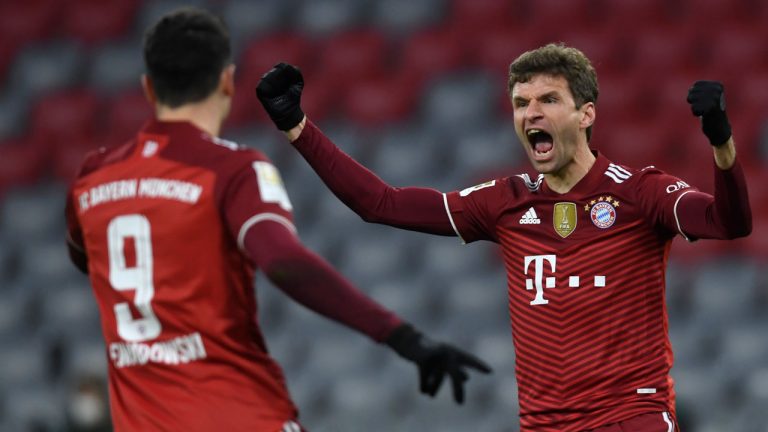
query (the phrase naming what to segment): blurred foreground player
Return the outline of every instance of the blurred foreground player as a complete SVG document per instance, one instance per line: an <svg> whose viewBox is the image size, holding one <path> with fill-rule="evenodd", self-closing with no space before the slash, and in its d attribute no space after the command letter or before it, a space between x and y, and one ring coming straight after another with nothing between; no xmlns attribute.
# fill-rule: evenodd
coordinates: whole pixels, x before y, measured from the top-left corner
<svg viewBox="0 0 768 432"><path fill-rule="evenodd" d="M458 237L465 243L483 239L501 244L508 280L508 295L515 350L521 425L524 431L546 432L601 431L659 432L676 430L671 347L668 337L664 289L667 257L673 237L730 239L747 235L751 230L751 217L744 175L736 156L721 83L697 81L687 96L694 115L701 117L703 129L714 149L715 197L653 167L637 169L614 163L589 146L598 93L597 76L589 60L578 49L552 44L520 55L510 66L508 89L513 106L515 130L538 177L522 174L496 179L463 190L444 193L424 188L390 186L334 146L306 117L299 106L303 80L297 68L281 63L264 75L256 90L259 98L272 119L335 194L366 221L435 234Z"/></svg>
<svg viewBox="0 0 768 432"><path fill-rule="evenodd" d="M281 289L307 307L386 344L418 366L422 391L434 396L446 375L451 379L455 400L462 403L468 367L489 372L485 363L449 345L433 342L355 289L334 270L300 243L292 221L291 205L277 170L262 153L216 138L230 106L234 85L227 30L219 19L200 9L183 9L167 15L148 31L143 46L147 72L143 82L148 98L156 108L156 116L127 144L89 154L67 198L68 246L75 265L89 274L100 312L108 353L111 412L116 431L198 431L299 432L296 408L289 397L281 369L269 355L257 321L253 277L259 268Z"/></svg>

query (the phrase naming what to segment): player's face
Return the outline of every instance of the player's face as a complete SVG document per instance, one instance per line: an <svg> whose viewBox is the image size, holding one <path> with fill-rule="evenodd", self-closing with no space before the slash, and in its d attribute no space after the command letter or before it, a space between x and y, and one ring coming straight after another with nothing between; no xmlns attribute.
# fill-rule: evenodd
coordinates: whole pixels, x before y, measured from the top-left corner
<svg viewBox="0 0 768 432"><path fill-rule="evenodd" d="M558 174L573 161L578 151L588 151L585 130L591 124L594 117L594 104L586 103L577 109L566 79L562 76L542 75L534 75L529 82L518 82L513 87L511 97L514 110L514 121L516 132L534 168L539 172L545 174Z"/></svg>

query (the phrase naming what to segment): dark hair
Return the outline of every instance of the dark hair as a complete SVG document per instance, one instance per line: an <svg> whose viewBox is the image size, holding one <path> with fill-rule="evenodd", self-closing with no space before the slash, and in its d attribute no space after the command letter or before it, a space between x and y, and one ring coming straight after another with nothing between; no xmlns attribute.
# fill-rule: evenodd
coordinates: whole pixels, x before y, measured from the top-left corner
<svg viewBox="0 0 768 432"><path fill-rule="evenodd" d="M218 85L221 72L230 61L231 53L228 30L222 20L209 12L196 8L181 8L165 15L153 26L146 31L144 38L144 59L148 75L151 79L157 99L163 104L174 108L185 104L202 100L209 96Z"/></svg>
<svg viewBox="0 0 768 432"><path fill-rule="evenodd" d="M568 83L569 88L572 93L577 109L587 102L596 103L599 92L596 73L589 59L578 49L566 46L561 43L552 43L524 53L511 63L509 68L508 91L511 92L514 85L519 82L527 82L535 75L541 74L564 77ZM592 125L587 128L587 140L590 140Z"/></svg>

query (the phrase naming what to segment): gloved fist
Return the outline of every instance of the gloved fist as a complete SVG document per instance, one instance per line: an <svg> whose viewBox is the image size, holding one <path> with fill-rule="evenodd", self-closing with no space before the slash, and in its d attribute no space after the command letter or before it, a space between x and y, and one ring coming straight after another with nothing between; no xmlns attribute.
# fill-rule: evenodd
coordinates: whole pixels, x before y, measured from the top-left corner
<svg viewBox="0 0 768 432"><path fill-rule="evenodd" d="M421 392L433 396L437 393L446 375L450 378L452 384L454 398L457 403L462 404L464 400L464 384L468 377L467 368L471 368L484 373L491 373L491 368L481 360L468 353L450 345L433 341L408 324L404 324L394 330L385 342L402 357L413 362L418 366Z"/></svg>
<svg viewBox="0 0 768 432"><path fill-rule="evenodd" d="M702 129L712 145L717 147L726 143L733 133L725 111L726 108L723 84L717 81L696 81L689 90L687 100L691 107L693 115L701 118Z"/></svg>
<svg viewBox="0 0 768 432"><path fill-rule="evenodd" d="M284 63L279 63L262 76L256 88L257 97L272 120L280 131L287 131L293 128L303 120L304 114L300 106L300 99L304 84L303 77L300 70L295 66Z"/></svg>

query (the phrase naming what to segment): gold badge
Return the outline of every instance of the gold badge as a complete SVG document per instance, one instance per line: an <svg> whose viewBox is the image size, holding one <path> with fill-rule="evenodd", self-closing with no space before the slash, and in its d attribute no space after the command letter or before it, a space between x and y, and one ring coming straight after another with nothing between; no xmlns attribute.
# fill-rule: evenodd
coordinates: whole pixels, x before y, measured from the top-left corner
<svg viewBox="0 0 768 432"><path fill-rule="evenodd" d="M555 203L553 215L553 223L555 231L562 237L565 238L571 234L575 230L577 223L577 208L575 203L567 202Z"/></svg>

